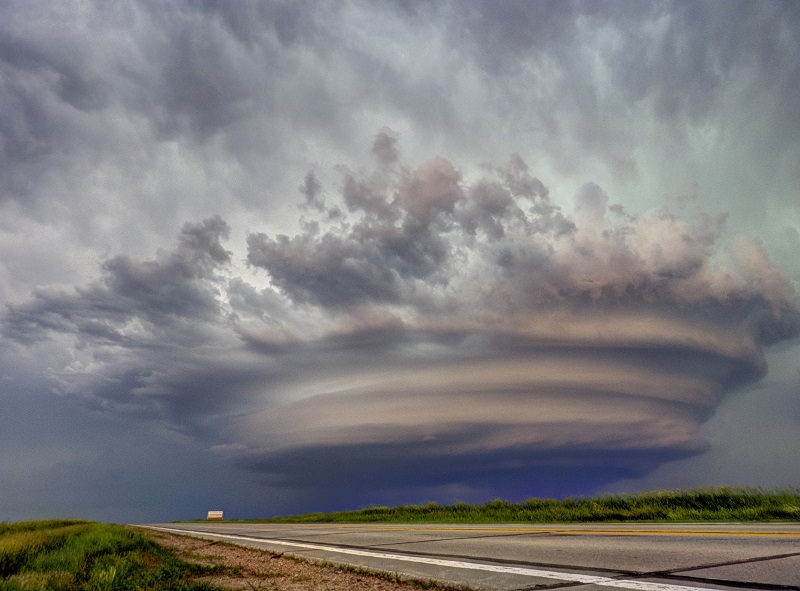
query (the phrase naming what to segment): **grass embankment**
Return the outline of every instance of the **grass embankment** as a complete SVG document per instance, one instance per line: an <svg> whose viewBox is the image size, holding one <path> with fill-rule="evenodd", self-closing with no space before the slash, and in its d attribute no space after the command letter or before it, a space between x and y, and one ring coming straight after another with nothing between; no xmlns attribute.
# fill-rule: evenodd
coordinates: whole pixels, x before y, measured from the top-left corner
<svg viewBox="0 0 800 591"><path fill-rule="evenodd" d="M327 513L316 513L264 519L250 519L238 521L256 523L347 523L372 522L483 523L537 522L542 523L565 522L638 521L800 521L800 490L765 491L751 488L712 488L686 491L652 492L634 495L570 498L563 500L533 498L521 503L513 503L497 500L481 505L458 503L451 505L426 504L391 507L371 507L354 511Z"/></svg>
<svg viewBox="0 0 800 591"><path fill-rule="evenodd" d="M184 562L139 533L111 524L69 521L42 521L38 522L0 523L0 591L29 589L103 591L107 590L210 591L218 589L204 582L192 581L193 577L220 571L222 567L204 567Z"/></svg>

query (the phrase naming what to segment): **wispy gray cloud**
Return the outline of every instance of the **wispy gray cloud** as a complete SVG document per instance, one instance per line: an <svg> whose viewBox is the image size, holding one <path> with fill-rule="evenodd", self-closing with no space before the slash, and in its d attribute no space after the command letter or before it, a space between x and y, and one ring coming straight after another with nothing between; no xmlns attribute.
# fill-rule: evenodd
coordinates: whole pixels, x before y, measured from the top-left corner
<svg viewBox="0 0 800 591"><path fill-rule="evenodd" d="M98 344L118 344L129 342L141 345L146 342L167 344L179 337L180 324L189 319L192 325L219 315L218 292L213 283L216 268L230 261L230 254L221 246L220 239L228 235L228 226L220 217L213 217L199 224L187 223L180 235L178 248L154 261L137 261L123 255L112 258L103 264L104 277L89 287L79 287L73 290L43 289L34 294L34 298L22 305L9 305L3 335L28 344L47 337L50 331L72 334ZM131 320L137 320L138 327L130 327Z"/></svg>
<svg viewBox="0 0 800 591"><path fill-rule="evenodd" d="M25 457L59 457L85 479L102 458L79 434L111 442L116 427L151 460L163 456L176 466L197 453L256 500L263 491L280 500L279 511L358 503L581 493L670 473L668 462L681 457L695 484L717 450L729 408L751 429L768 422L768 412L746 415L756 399L788 408L790 386L771 381L797 348L800 215L798 207L800 12L795 3L447 2L288 2L193 3L5 2L0 11L0 299L0 401L18 434L37 430L61 412L72 423L26 453L0 444L3 489L16 491L18 509L36 486L15 476ZM770 453L762 448L726 474L763 475ZM110 487L104 494L115 520L131 504ZM39 482L70 471L42 459ZM143 463L124 464L149 483ZM376 477L366 480L347 461L351 459ZM787 417L783 438L800 429Z"/></svg>

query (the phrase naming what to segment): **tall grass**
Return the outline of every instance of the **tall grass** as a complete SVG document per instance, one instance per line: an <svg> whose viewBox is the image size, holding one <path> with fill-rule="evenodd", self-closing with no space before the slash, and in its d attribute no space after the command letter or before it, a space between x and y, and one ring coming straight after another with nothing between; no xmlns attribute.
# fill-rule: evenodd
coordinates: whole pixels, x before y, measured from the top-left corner
<svg viewBox="0 0 800 591"><path fill-rule="evenodd" d="M241 521L248 522L291 522L295 523L376 522L486 523L535 522L668 521L800 521L800 490L782 490L766 491L755 488L708 488L699 490L655 492L632 495L611 495L587 498L569 498L562 500L533 498L520 503L510 503L499 499L480 505L457 503L450 505L427 504L423 505L404 505L393 507L376 506L354 511L309 514Z"/></svg>
<svg viewBox="0 0 800 591"><path fill-rule="evenodd" d="M51 549L59 547L72 536L86 529L90 525L84 524L75 524L58 527L42 528L21 527L16 531L11 527L6 533L0 537L0 578L15 572L37 556Z"/></svg>
<svg viewBox="0 0 800 591"><path fill-rule="evenodd" d="M4 522L0 522L0 536L10 533L48 529L52 529L72 525L85 524L90 522L79 520L44 520L42 521L29 521L9 523Z"/></svg>
<svg viewBox="0 0 800 591"><path fill-rule="evenodd" d="M5 524L0 536L0 591L17 591L23 589L106 591L137 589L160 591L209 591L217 588L194 578L219 571L221 567L204 567L183 562L141 534L115 525L84 522L65 526L58 522Z"/></svg>

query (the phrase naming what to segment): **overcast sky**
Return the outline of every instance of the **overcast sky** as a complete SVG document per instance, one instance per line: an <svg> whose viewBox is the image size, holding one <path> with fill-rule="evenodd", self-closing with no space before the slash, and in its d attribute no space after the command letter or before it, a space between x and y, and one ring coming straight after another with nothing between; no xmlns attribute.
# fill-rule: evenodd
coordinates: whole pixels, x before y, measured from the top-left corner
<svg viewBox="0 0 800 591"><path fill-rule="evenodd" d="M0 521L73 516L127 522L203 517L210 508L245 517L401 503L507 500L711 485L800 486L800 4L792 1L729 2L493 1L201 2L0 0Z"/></svg>

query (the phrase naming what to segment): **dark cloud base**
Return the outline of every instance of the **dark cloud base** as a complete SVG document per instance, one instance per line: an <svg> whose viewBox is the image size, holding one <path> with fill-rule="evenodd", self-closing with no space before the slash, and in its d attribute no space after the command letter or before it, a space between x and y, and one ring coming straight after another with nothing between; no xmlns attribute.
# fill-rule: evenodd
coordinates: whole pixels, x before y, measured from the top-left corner
<svg viewBox="0 0 800 591"><path fill-rule="evenodd" d="M340 510L378 504L471 501L499 498L515 502L534 497L564 498L565 494L577 496L591 494L602 487L625 478L637 478L650 472L662 463L692 456L700 452L644 450L626 452L579 449L544 450L540 448L507 450L497 453L478 453L465 457L427 458L424 443L395 446L331 446L299 448L264 459L240 460L239 465L250 472L263 475L265 485L294 491L301 497L310 490L316 491L313 502L302 507L310 511Z"/></svg>

